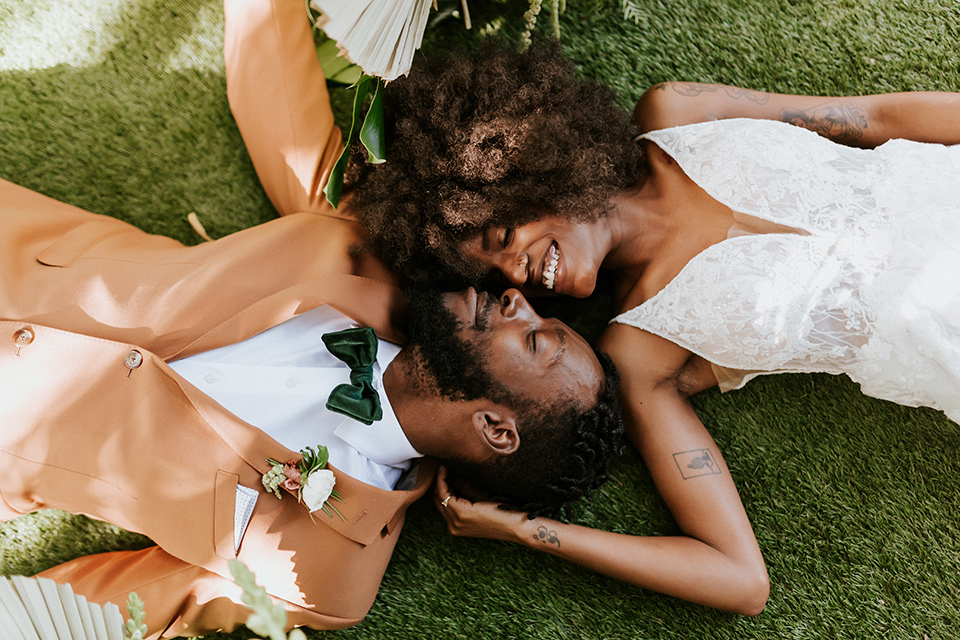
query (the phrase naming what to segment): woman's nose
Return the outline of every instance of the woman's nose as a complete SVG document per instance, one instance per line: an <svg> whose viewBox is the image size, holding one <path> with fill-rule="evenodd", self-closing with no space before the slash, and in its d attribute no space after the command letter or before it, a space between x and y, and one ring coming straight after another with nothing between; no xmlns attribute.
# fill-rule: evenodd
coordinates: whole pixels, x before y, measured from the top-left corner
<svg viewBox="0 0 960 640"><path fill-rule="evenodd" d="M512 284L518 287L524 286L529 278L529 258L527 254L523 253L521 254L505 254L500 262L499 268L504 277Z"/></svg>
<svg viewBox="0 0 960 640"><path fill-rule="evenodd" d="M534 316L535 313L529 303L519 290L515 289L508 289L501 294L502 312L503 316L507 318L515 318L513 317L528 318Z"/></svg>

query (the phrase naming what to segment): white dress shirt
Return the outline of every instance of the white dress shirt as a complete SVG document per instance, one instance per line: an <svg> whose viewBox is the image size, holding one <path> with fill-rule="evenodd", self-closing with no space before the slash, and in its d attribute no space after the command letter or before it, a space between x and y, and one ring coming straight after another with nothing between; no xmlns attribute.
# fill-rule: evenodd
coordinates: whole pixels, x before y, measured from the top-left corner
<svg viewBox="0 0 960 640"><path fill-rule="evenodd" d="M392 490L413 459L421 457L408 441L394 413L382 383L382 374L401 348L380 339L372 382L380 397L384 417L370 426L324 407L330 393L338 384L349 383L350 368L327 350L321 339L322 334L360 326L327 305L306 312L241 342L198 354L170 363L174 370L241 419L261 429L283 445L295 451L311 446L324 445L329 449L329 462L356 479L384 489Z"/></svg>

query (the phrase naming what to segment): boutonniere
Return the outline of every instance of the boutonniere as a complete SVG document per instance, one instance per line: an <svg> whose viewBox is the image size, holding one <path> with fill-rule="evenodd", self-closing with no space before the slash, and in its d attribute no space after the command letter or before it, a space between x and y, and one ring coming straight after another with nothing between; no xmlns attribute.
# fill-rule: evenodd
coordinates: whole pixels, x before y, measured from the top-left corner
<svg viewBox="0 0 960 640"><path fill-rule="evenodd" d="M263 483L266 489L281 499L280 487L296 493L298 500L306 506L311 514L321 509L331 518L335 512L345 523L345 518L329 500L333 499L341 503L345 502L335 487L335 477L333 472L325 468L328 460L328 451L326 446L318 446L316 452L312 446L300 450L301 459L282 463L273 459L266 460L273 466L263 477Z"/></svg>

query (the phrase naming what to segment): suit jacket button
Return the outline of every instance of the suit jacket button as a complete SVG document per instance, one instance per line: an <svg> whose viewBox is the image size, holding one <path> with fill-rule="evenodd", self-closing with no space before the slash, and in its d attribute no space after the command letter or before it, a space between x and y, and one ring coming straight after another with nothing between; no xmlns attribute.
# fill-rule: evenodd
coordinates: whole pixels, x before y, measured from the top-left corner
<svg viewBox="0 0 960 640"><path fill-rule="evenodd" d="M33 342L34 338L34 334L32 330L28 328L22 328L14 333L13 338L17 348L26 346Z"/></svg>
<svg viewBox="0 0 960 640"><path fill-rule="evenodd" d="M124 361L125 366L132 370L138 367L142 364L143 358L142 354L137 350L130 350L125 354Z"/></svg>

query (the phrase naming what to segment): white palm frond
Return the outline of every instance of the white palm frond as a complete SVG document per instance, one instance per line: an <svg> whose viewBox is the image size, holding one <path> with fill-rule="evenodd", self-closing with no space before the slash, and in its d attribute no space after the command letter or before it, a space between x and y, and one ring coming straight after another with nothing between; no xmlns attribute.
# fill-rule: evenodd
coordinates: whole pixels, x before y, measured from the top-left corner
<svg viewBox="0 0 960 640"><path fill-rule="evenodd" d="M6 577L0 576L0 636L6 640L124 640L124 621L118 607L110 602L103 606L89 602L82 596L74 594L69 584L58 584L46 578L28 578L21 576Z"/></svg>
<svg viewBox="0 0 960 640"><path fill-rule="evenodd" d="M407 73L412 63L414 52L420 47L432 0L310 0L310 7L321 14L316 23L331 39L335 40L347 58L362 68L366 74L377 76L389 81Z"/></svg>

